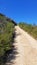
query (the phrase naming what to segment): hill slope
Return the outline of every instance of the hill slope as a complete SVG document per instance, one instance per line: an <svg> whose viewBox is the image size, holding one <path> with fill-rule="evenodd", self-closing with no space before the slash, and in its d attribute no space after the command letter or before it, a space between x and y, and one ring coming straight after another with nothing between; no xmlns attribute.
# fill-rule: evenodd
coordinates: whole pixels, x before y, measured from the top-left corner
<svg viewBox="0 0 37 65"><path fill-rule="evenodd" d="M25 23L19 23L19 25L22 29L26 31L36 39L37 39L37 26L35 25L33 25Z"/></svg>
<svg viewBox="0 0 37 65"><path fill-rule="evenodd" d="M7 65L11 64L10 65L37 65L37 41L31 37L28 33L21 29L19 26L15 26L15 28L16 29L15 32L16 32L15 43L14 43L15 48L18 49L15 51L15 56L16 56L14 60L10 58L9 59L11 59L9 62L9 63L7 63ZM14 62L12 63L12 62ZM13 64L14 63L14 64Z"/></svg>

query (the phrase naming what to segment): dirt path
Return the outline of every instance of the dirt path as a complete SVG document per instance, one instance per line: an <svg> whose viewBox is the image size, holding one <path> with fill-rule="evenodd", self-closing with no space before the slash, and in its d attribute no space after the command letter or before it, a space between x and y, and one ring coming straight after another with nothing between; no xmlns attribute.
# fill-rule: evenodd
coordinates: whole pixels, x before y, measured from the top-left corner
<svg viewBox="0 0 37 65"><path fill-rule="evenodd" d="M13 65L37 65L37 41L34 39L29 35L17 26L15 27L16 29L16 36L15 41L16 41L15 45L17 48L18 53L19 53L16 58L15 60L15 64Z"/></svg>
<svg viewBox="0 0 37 65"><path fill-rule="evenodd" d="M17 53L16 57L14 61L14 64L10 64L13 65L37 65L37 41L34 39L28 34L26 33L28 32L24 32L21 28L18 27L20 26L16 26L15 29L16 29L15 33L16 31L15 44L14 45L17 49L18 55ZM12 61L12 60L11 59L11 61Z"/></svg>

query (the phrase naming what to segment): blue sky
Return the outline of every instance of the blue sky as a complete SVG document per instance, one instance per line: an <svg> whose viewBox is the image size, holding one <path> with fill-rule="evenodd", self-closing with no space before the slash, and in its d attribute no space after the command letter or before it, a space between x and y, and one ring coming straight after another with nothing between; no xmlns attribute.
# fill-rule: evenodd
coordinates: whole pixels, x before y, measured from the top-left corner
<svg viewBox="0 0 37 65"><path fill-rule="evenodd" d="M25 22L33 24L33 23L37 24L37 0L0 0L0 13L2 13L14 20L18 23L19 22Z"/></svg>

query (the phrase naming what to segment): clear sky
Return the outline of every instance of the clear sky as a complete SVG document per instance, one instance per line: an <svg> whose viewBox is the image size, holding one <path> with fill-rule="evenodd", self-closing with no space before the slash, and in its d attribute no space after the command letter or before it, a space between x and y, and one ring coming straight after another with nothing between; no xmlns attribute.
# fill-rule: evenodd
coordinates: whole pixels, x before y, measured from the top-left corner
<svg viewBox="0 0 37 65"><path fill-rule="evenodd" d="M2 13L11 18L17 22L22 22L33 23L31 24L36 23L37 25L37 0L0 0L0 13Z"/></svg>

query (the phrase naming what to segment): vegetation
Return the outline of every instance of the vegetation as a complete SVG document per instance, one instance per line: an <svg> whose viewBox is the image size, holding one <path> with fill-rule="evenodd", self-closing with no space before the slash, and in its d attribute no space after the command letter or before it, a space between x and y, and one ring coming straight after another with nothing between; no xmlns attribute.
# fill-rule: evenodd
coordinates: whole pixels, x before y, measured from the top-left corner
<svg viewBox="0 0 37 65"><path fill-rule="evenodd" d="M3 65L3 61L2 57L3 57L6 51L12 48L13 38L14 30L15 32L14 25L11 19L9 19L3 15L1 13L0 15L0 65Z"/></svg>
<svg viewBox="0 0 37 65"><path fill-rule="evenodd" d="M26 31L36 39L37 39L37 26L35 25L23 23L19 23L19 25L22 29Z"/></svg>

